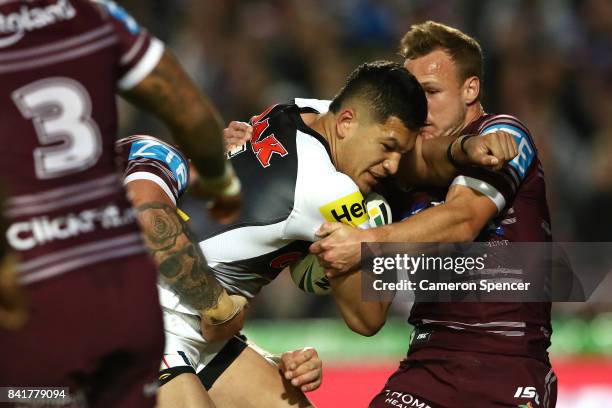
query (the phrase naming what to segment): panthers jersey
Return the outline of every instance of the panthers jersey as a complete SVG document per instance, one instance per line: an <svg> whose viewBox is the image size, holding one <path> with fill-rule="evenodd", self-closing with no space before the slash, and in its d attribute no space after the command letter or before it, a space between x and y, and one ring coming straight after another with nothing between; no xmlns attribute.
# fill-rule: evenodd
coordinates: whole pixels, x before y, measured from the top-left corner
<svg viewBox="0 0 612 408"><path fill-rule="evenodd" d="M323 137L304 123L301 117L301 113L325 113L329 105L328 101L296 99L294 103L274 105L252 120L253 136L247 144L229 153L234 168L242 183L243 206L239 219L228 225L218 225L202 236L200 246L218 281L231 293L238 293L250 298L256 295L262 287L271 281L287 266L307 253L309 244L316 239L315 232L324 221L339 221L361 228L369 228L367 211L363 197L354 181L346 175L337 171L332 162L329 146ZM183 174L178 163L173 164L166 159L182 157L174 148L160 141L146 137L139 136L123 141L122 156L128 157L126 181L140 178L160 181L166 184L165 191L173 193L175 201L180 198ZM163 306L187 313L194 313L189 308L180 304L180 300L171 291L162 289L161 301ZM151 155L146 156L147 149L151 150Z"/></svg>
<svg viewBox="0 0 612 408"><path fill-rule="evenodd" d="M505 240L509 242L551 242L550 221L547 204L544 178L534 142L527 128L513 116L485 114L464 129L463 134L483 134L502 129L514 136L518 146L519 155L498 171L475 167L463 168L452 184L467 186L489 197L498 209L498 214L481 232L475 241L484 242ZM426 343L431 347L449 348L474 351L529 356L542 360L546 359L546 350L550 343L551 328L550 319L550 303L520 303L516 302L498 303L451 302L423 303L416 302L412 309L409 322L417 327L417 332L431 332ZM443 203L446 191L441 189L432 189L397 194L403 197L403 203L396 197L391 200L391 205L397 213L393 215L399 219L406 218L427 208Z"/></svg>
<svg viewBox="0 0 612 408"><path fill-rule="evenodd" d="M0 1L0 140L2 145L1 184L7 196L5 216L8 220L7 242L20 256L19 270L22 283L32 283L100 262L146 252L128 201L116 172L114 149L117 124L115 96L117 89L128 90L137 84L153 70L163 53L163 45L144 30L120 7L110 1L64 0L34 0L30 1Z"/></svg>

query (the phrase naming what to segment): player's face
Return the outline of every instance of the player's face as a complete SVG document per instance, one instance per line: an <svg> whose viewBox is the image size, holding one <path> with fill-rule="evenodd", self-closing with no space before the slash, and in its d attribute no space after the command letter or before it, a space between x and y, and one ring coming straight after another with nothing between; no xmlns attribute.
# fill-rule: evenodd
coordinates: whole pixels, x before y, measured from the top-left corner
<svg viewBox="0 0 612 408"><path fill-rule="evenodd" d="M455 63L447 52L440 50L436 50L426 55L413 59L407 59L404 64L405 68L415 76L425 91L428 103L428 114L426 124L421 133L426 138L452 135L463 127L467 111L467 106L464 100L464 84L460 81Z"/></svg>
<svg viewBox="0 0 612 408"><path fill-rule="evenodd" d="M352 130L350 136L344 139L339 169L353 179L363 194L369 193L381 180L397 172L400 159L402 154L411 150L414 146L418 132L413 132L406 128L398 118L392 116L383 125L369 120L359 122Z"/></svg>

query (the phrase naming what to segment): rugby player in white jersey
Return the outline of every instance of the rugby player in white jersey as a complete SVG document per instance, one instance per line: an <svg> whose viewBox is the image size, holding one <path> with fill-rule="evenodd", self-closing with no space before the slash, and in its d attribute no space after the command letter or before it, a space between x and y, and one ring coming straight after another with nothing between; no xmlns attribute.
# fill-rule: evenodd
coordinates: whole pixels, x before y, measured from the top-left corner
<svg viewBox="0 0 612 408"><path fill-rule="evenodd" d="M116 147L127 190L138 215L138 219L148 248L164 279L159 283L178 295L183 303L198 311L201 318L201 334L208 342L228 340L242 328L246 299L239 295L228 295L211 274L204 257L186 223L188 216L177 207L177 203L185 190L188 183L196 190L200 188L200 180L186 158L173 146L161 140L149 136L137 135L117 141ZM321 383L322 363L314 348L304 348L270 357L288 380L296 378L292 384L306 390L316 389ZM158 403L161 407L191 406L208 407L215 406L205 389L200 384L200 379L194 374L187 372L159 390ZM163 356L160 382L164 384L169 374L163 371L173 356ZM226 349L242 344L242 340L233 339ZM184 389L193 389L194 392L183 394ZM243 126L237 123L233 128Z"/></svg>
<svg viewBox="0 0 612 408"><path fill-rule="evenodd" d="M411 151L417 134L426 117L426 101L424 93L414 78L398 64L380 62L362 65L351 76L334 101L296 100L292 103L276 105L252 119L253 131L250 143L232 151L232 164L243 181L243 196L246 204L240 217L229 225L220 227L201 238L201 247L217 279L229 293L253 297L285 267L303 256L322 221L335 219L360 228L367 228L368 222L362 194L370 191L379 180L395 173L402 153ZM252 348L238 342L208 343L202 336L197 315L180 298L162 290L161 300L165 315L167 343L165 354L164 388L178 387L177 379L186 374L197 375L202 383L198 391L193 383L174 394L173 406L188 406L205 386L217 406L230 407L258 406L265 407L310 406L303 392L284 380L277 369ZM333 292L345 319L353 329L364 334L372 334L377 330L362 312L343 301L354 294L355 287L340 279L332 284ZM491 164L497 160L487 154L487 143L504 136L496 134L472 140L467 150L477 152L471 162ZM450 139L436 141L426 162L445 162ZM387 306L383 303L366 306L374 309ZM449 179L453 174L437 175ZM469 160L458 155L457 160Z"/></svg>

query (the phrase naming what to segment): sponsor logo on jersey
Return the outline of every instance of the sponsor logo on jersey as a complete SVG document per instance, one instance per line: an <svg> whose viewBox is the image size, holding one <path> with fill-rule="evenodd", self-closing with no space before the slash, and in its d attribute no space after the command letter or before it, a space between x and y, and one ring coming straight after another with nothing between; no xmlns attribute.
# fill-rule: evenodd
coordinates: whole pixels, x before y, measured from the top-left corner
<svg viewBox="0 0 612 408"><path fill-rule="evenodd" d="M523 179L528 169L534 160L536 155L535 149L529 137L523 129L507 124L498 124L485 128L481 134L486 134L500 130L509 133L514 137L518 147L518 155L511 161L507 163L517 171L521 179Z"/></svg>
<svg viewBox="0 0 612 408"><path fill-rule="evenodd" d="M253 134L251 140L251 147L261 165L266 169L270 164L270 160L274 154L280 155L282 157L286 156L288 152L285 147L281 144L273 133L262 138L263 133L269 128L269 119L267 118L263 121L257 122L253 124Z"/></svg>
<svg viewBox="0 0 612 408"><path fill-rule="evenodd" d="M419 399L419 398L408 393L389 390L388 389L384 391L385 395L385 403L392 406L396 407L405 408L433 408L425 402Z"/></svg>
<svg viewBox="0 0 612 408"><path fill-rule="evenodd" d="M364 223L369 221L366 203L361 193L359 192L354 192L319 208L320 212L327 221L344 223L356 227Z"/></svg>
<svg viewBox="0 0 612 408"><path fill-rule="evenodd" d="M134 160L140 158L147 158L159 161L167 165L178 184L179 194L186 188L189 176L188 171L189 166L178 152L165 143L155 140L147 138L148 139L139 140L132 143L129 155L127 160Z"/></svg>
<svg viewBox="0 0 612 408"><path fill-rule="evenodd" d="M14 249L23 251L58 240L63 240L92 232L99 228L106 229L115 228L133 223L135 219L134 210L130 208L122 210L114 205L101 208L89 209L76 213L72 213L52 218L45 216L34 217L26 221L16 222L9 226L6 233L7 240Z"/></svg>
<svg viewBox="0 0 612 408"><path fill-rule="evenodd" d="M247 147L246 144L242 144L244 145L237 146L233 146L226 154L226 158L229 159L230 159L236 156L241 153L245 152Z"/></svg>
<svg viewBox="0 0 612 408"><path fill-rule="evenodd" d="M34 7L30 8L26 5L22 5L19 11L11 13L5 15L0 12L0 48L11 46L21 40L27 32L43 28L56 23L72 19L77 15L76 11L68 0L58 0L58 2L44 7Z"/></svg>

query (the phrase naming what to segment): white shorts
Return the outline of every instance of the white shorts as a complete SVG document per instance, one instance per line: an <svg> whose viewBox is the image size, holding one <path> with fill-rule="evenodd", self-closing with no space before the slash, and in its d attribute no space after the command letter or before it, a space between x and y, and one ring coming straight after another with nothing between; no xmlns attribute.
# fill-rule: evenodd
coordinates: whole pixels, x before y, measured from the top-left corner
<svg viewBox="0 0 612 408"><path fill-rule="evenodd" d="M160 370L166 369L178 366L183 366L187 365L193 367L197 372L203 368L221 349L228 341L208 343L203 337L200 332L200 320L198 316L178 312L162 307L166 342Z"/></svg>
<svg viewBox="0 0 612 408"><path fill-rule="evenodd" d="M162 307L166 343L160 369L159 381L162 386L173 378L183 373L192 373L198 375L206 389L210 388L214 382L247 346L245 339L237 336L231 339L218 342L207 342L200 333L200 320L198 316L179 312L174 310Z"/></svg>

